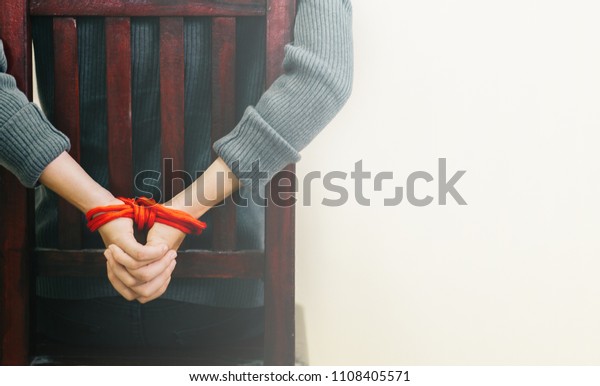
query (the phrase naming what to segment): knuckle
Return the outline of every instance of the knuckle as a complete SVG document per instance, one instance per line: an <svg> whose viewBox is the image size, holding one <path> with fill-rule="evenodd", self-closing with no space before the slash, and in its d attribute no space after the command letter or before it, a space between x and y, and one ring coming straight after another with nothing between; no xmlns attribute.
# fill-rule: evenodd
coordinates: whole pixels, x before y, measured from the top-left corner
<svg viewBox="0 0 600 386"><path fill-rule="evenodd" d="M111 264L111 266L115 265L116 264L121 264L119 258L114 254L112 254L107 260L107 262Z"/></svg>
<svg viewBox="0 0 600 386"><path fill-rule="evenodd" d="M140 269L143 265L142 266L139 262L133 261L134 262L129 262L125 265L124 266L130 271L136 271Z"/></svg>
<svg viewBox="0 0 600 386"><path fill-rule="evenodd" d="M126 286L131 287L135 286L137 283L137 281L132 277L128 277L124 280L122 280Z"/></svg>
<svg viewBox="0 0 600 386"><path fill-rule="evenodd" d="M137 277L140 281L145 282L147 282L151 280L152 278L151 274L149 272L145 271L140 271L137 275Z"/></svg>
<svg viewBox="0 0 600 386"><path fill-rule="evenodd" d="M146 298L152 295L152 292L147 288L142 288L139 292L140 296Z"/></svg>

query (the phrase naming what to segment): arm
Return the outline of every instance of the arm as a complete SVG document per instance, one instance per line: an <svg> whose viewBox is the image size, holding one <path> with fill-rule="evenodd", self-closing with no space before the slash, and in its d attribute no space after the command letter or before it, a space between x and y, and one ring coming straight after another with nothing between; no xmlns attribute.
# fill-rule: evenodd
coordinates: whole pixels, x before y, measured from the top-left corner
<svg viewBox="0 0 600 386"><path fill-rule="evenodd" d="M248 107L241 120L231 133L214 143L214 150L223 159L244 185L264 185L276 173L289 164L300 160L300 153L336 115L350 96L353 75L352 16L350 0L299 0L294 33L294 43L285 47L284 72L265 93L255 107ZM260 171L268 177L258 183L258 171L250 173L254 162L260 162Z"/></svg>
<svg viewBox="0 0 600 386"><path fill-rule="evenodd" d="M284 74L278 78L261 98L256 107L248 107L242 119L232 132L215 143L214 148L219 157L200 178L166 205L188 212L195 217L199 217L234 191L242 184L255 190L288 164L299 161L299 153L336 115L350 96L353 70L352 15L350 0L299 0L296 20L294 45L287 45L284 63ZM174 250L183 242L184 234L161 224L156 224L148 235L149 239L165 242ZM257 180L258 175L251 173L253 162L260 162L260 172L267 173L268 179ZM198 197L215 198L210 200L199 200ZM191 202L186 202L185 197L192 197ZM225 184L220 182L225 174Z"/></svg>
<svg viewBox="0 0 600 386"><path fill-rule="evenodd" d="M299 0L295 26L295 42L287 46L284 62L284 74L276 80L261 98L255 108L248 107L242 119L231 133L216 142L214 148L219 157L199 179L167 204L189 213L195 217L199 217L242 185L255 189L267 183L269 179L287 165L299 160L299 153L337 114L350 96L353 74L352 15L350 0ZM260 162L260 172L267 173L268 179L258 180L257 175L250 172L254 162ZM191 203L185 201L186 196L192 198ZM221 183L225 175L225 184ZM173 249L175 243L169 243Z"/></svg>
<svg viewBox="0 0 600 386"><path fill-rule="evenodd" d="M7 73L7 60L0 40L0 164L17 176L24 186L33 187L39 181L71 203L84 213L94 207L120 203L113 195L94 181L66 152L69 148L69 141L66 136L53 127L37 106L30 102L24 94L18 90L15 79ZM138 269L148 280L144 285L148 296L142 297L133 294L114 279L110 265L110 257L107 256L109 267L108 272L109 278L117 290L128 299L139 298L146 301L153 296L166 280L164 272L172 265L173 254L166 254L168 247L164 244L153 244L144 246L136 242L133 233L133 222L128 219L119 219L103 226L99 231L106 245L115 244L139 260Z"/></svg>
<svg viewBox="0 0 600 386"><path fill-rule="evenodd" d="M240 186L239 181L222 159L218 157L202 175L187 188L164 205L169 207L189 213L195 218L199 218L209 210L237 190ZM165 244L171 249L176 250L181 244L185 237L184 233L174 228L157 222L148 233L148 241L152 243Z"/></svg>
<svg viewBox="0 0 600 386"><path fill-rule="evenodd" d="M199 217L243 185L264 185L275 174L289 164L299 160L299 153L337 114L350 96L353 74L352 17L350 0L299 0L295 27L295 43L287 46L284 62L284 72L264 94L255 108L249 106L241 120L232 132L215 143L214 148L219 157L200 178L189 187L166 204L187 212L195 217ZM251 172L253 162L260 162L260 172L266 172L269 178L258 181ZM185 197L192 197L191 202L186 202Z"/></svg>
<svg viewBox="0 0 600 386"><path fill-rule="evenodd" d="M42 172L47 165L65 151L69 149L69 141L66 136L54 128L38 108L17 88L15 79L6 73L7 69L7 63L2 44L0 40L0 164L17 176L21 183L27 187L34 187Z"/></svg>
<svg viewBox="0 0 600 386"><path fill-rule="evenodd" d="M168 284L171 273L175 266L174 261L176 255L174 251L167 253L168 249L166 244L157 242L144 245L139 244L135 238L133 230L133 220L125 218L121 218L110 222L100 228L99 232L106 246L110 246L105 253L107 260L107 271L108 277L114 288L123 296L130 301L136 299L142 302L146 302L162 294ZM68 153L64 152L49 164L41 174L39 181L65 199L84 213L95 207L123 204L118 199L92 179ZM130 287L135 288L137 292L132 291L119 279L117 274L119 267L115 266L113 256L119 253L125 253L136 258L136 265L132 268L136 274L144 279L143 281L127 282Z"/></svg>
<svg viewBox="0 0 600 386"><path fill-rule="evenodd" d="M218 158L200 177L185 190L180 193L164 205L172 208L185 211L198 219L211 208L222 201L239 187L239 181L222 159ZM145 278L137 269L140 264L139 260L111 246L110 250L113 268L116 277L121 285L127 287L121 293L126 293L130 291L130 296L137 296L139 301L145 301L149 298L147 293L141 291L145 288L139 288L139 284L144 282ZM185 238L185 234L177 229L157 222L148 233L147 239L148 245L167 245L170 250L177 250ZM160 294L164 293L166 286L160 288ZM173 268L166 273L170 277ZM193 197L192 200L186 200L187 197Z"/></svg>

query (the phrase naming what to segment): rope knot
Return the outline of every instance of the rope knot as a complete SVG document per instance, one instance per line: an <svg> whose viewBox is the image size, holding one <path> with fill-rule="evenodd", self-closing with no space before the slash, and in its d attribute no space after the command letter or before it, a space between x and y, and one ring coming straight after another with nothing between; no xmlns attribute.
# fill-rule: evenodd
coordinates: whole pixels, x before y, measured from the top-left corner
<svg viewBox="0 0 600 386"><path fill-rule="evenodd" d="M137 224L139 230L150 229L154 224L157 216L157 212L156 208L157 204L153 199L147 199L143 200L139 198L132 203L133 213L133 219L135 224Z"/></svg>
<svg viewBox="0 0 600 386"><path fill-rule="evenodd" d="M185 233L199 235L206 227L205 223L196 219L192 216L185 212L166 207L147 197L141 197L134 199L118 197L123 203L122 205L116 205L100 207L95 208L87 212L86 216L88 228L93 232L105 224L118 218L129 218L133 220L139 230L150 229L158 222L175 228Z"/></svg>

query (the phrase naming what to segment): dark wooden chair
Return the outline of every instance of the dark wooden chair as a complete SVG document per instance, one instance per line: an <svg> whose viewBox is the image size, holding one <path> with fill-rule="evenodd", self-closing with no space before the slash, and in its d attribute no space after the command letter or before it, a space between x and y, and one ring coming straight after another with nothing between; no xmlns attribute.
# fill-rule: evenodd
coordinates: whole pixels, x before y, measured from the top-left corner
<svg viewBox="0 0 600 386"><path fill-rule="evenodd" d="M212 18L212 117L212 139L220 138L235 126L235 83L228 74L235 72L236 17L266 17L266 88L281 74L285 43L290 42L295 11L295 0L113 0L109 2L101 0L3 0L0 12L0 37L4 42L10 73L16 78L19 88L32 98L31 43L28 23L30 15L53 15L55 58L55 125L69 136L72 142L71 156L80 160L79 129L79 96L76 16L105 16L106 30L110 186L114 194L130 195L132 190L130 17L143 16L160 17L160 67L170 69L160 74L163 158L173 158L174 168L183 169L184 107L183 16L204 16ZM258 352L268 365L292 365L294 361L294 208L267 204L265 251L235 250L235 206L230 204L217 209L214 220L214 250L180 252L174 277L199 278L265 278L265 342L249 342L248 347L215 347L203 352L184 352L146 351L141 355L135 351L86 350L37 341L32 332L30 317L33 270L48 275L84 276L105 275L105 260L100 250L81 250L80 215L64 201L59 204L60 250L39 250L34 245L33 196L9 172L0 169L0 337L0 362L5 365L43 364L234 364L238 358L246 361ZM281 172L274 180L286 178Z"/></svg>

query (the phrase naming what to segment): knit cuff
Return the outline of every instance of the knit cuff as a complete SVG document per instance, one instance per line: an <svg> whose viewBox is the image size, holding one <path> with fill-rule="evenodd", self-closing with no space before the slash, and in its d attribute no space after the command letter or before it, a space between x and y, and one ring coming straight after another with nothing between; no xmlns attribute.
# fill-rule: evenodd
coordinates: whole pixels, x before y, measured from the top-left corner
<svg viewBox="0 0 600 386"><path fill-rule="evenodd" d="M10 118L0 129L0 137L4 139L0 146L0 150L2 154L2 165L18 177L22 184L27 187L34 187L45 167L63 152L69 150L70 146L68 138L52 126L35 104L29 103Z"/></svg>
<svg viewBox="0 0 600 386"><path fill-rule="evenodd" d="M224 160L245 188L251 187L254 191L267 184L274 175L290 163L294 163L300 161L300 154L260 116L253 107L248 107L241 121L231 133L215 142L212 149Z"/></svg>

